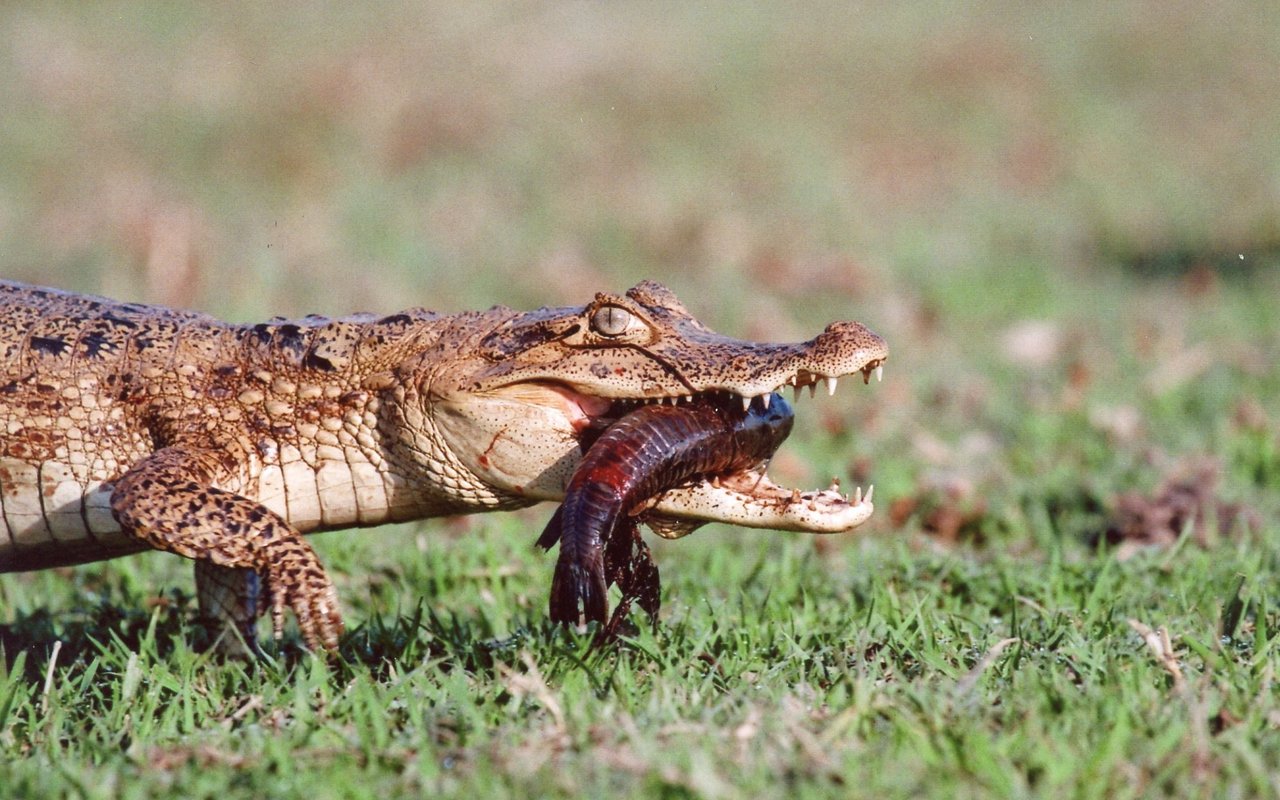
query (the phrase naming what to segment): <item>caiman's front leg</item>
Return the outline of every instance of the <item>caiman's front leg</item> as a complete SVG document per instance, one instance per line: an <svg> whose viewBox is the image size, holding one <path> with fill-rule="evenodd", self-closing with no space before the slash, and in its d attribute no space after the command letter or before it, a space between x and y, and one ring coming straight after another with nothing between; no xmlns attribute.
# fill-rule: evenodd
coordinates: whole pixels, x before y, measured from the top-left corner
<svg viewBox="0 0 1280 800"><path fill-rule="evenodd" d="M275 637L281 637L285 607L293 609L306 644L313 649L336 649L343 627L335 589L310 545L282 518L259 503L235 493L214 487L217 455L175 445L159 450L136 464L117 480L111 498L112 511L125 532L148 546L197 560L196 575L202 610L238 630L252 646L254 620L264 610L255 590L260 579L270 604Z"/></svg>

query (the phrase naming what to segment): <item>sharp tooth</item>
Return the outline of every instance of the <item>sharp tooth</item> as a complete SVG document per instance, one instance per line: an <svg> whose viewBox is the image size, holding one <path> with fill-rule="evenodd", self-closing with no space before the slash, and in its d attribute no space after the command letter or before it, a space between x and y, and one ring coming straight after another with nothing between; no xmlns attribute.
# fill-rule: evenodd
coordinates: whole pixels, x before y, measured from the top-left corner
<svg viewBox="0 0 1280 800"><path fill-rule="evenodd" d="M766 393L762 395L762 400L764 408L767 409L770 407L771 401L771 393Z"/></svg>
<svg viewBox="0 0 1280 800"><path fill-rule="evenodd" d="M874 374L876 378L877 382L881 382L883 378L883 365L878 365L874 370Z"/></svg>
<svg viewBox="0 0 1280 800"><path fill-rule="evenodd" d="M855 490L854 497L854 501L853 501L855 505L861 504L863 495L862 494L862 490L859 485Z"/></svg>
<svg viewBox="0 0 1280 800"><path fill-rule="evenodd" d="M787 380L786 383L792 386L796 386L797 379L795 375L791 375Z"/></svg>
<svg viewBox="0 0 1280 800"><path fill-rule="evenodd" d="M833 377L825 379L827 386L828 395L833 396L836 390L837 386L837 378Z"/></svg>
<svg viewBox="0 0 1280 800"><path fill-rule="evenodd" d="M745 395L741 396L743 411L746 412L748 411L751 403L751 398Z"/></svg>
<svg viewBox="0 0 1280 800"><path fill-rule="evenodd" d="M801 499L801 495L800 490L796 489L792 489L791 498L791 502L799 502Z"/></svg>
<svg viewBox="0 0 1280 800"><path fill-rule="evenodd" d="M864 500L866 503L871 503L874 490L874 485L870 485L866 493Z"/></svg>

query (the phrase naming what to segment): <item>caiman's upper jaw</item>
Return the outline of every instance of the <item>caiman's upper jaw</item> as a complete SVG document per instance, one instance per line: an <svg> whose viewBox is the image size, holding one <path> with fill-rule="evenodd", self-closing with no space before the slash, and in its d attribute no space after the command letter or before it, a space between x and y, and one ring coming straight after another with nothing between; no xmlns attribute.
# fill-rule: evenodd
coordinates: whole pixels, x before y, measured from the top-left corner
<svg viewBox="0 0 1280 800"><path fill-rule="evenodd" d="M640 397L620 397L595 393L601 390L595 387L562 384L554 381L540 380L498 388L495 393L511 395L553 393L564 401L566 414L579 432L586 427L596 428L610 424L636 408L648 404L662 404L677 405L702 401L724 402L728 398L735 398L741 403L744 413L757 399L767 409L774 394L791 386L794 399L798 399L803 389L808 388L810 398L814 397L820 384L824 386L829 397L835 394L839 379L846 375L830 375L802 370L789 375L780 383L759 392L748 386L742 389L717 387L686 393ZM858 368L854 373L861 373L864 383L868 383L873 375L878 382L882 380L884 358L877 358Z"/></svg>
<svg viewBox="0 0 1280 800"><path fill-rule="evenodd" d="M638 400L624 399L618 402L635 404L662 403L676 405L693 401L705 395L738 397L745 412L755 398L760 398L767 409L771 396L790 385L794 397L798 399L801 389L808 388L810 397L815 396L818 384L825 386L828 396L835 394L840 376L800 370L787 378L783 383L774 385L759 391L752 387L734 389L718 387L692 393L643 398ZM873 374L878 381L882 380L884 358L869 362L858 370L862 374L864 383L868 383Z"/></svg>
<svg viewBox="0 0 1280 800"><path fill-rule="evenodd" d="M788 385L799 388L824 383L832 392L838 379L861 371L867 380L889 354L884 340L861 324L850 321L832 323L810 341L791 343L768 343L745 341L722 336L699 324L663 287L645 282L624 296L601 295L585 309L545 309L510 320L485 336L478 350L483 362L457 387L462 392L482 393L520 384L541 382L566 386L581 394L616 399L680 402L697 395L719 391L747 398L766 396Z"/></svg>

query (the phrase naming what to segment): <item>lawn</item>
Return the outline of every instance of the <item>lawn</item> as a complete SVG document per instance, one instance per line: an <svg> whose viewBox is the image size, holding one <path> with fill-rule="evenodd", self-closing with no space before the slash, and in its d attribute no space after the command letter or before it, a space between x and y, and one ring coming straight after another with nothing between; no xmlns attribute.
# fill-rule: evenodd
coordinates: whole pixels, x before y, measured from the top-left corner
<svg viewBox="0 0 1280 800"><path fill-rule="evenodd" d="M201 652L188 563L160 554L0 579L0 791L8 797L566 796L655 797L1268 797L1280 794L1280 502L1280 13L1268 6L1089 2L1060 6L988 1L971 4L616 4L487 2L434 9L404 2L365 7L9 3L0 12L0 276L255 320L273 315L576 304L651 277L671 285L695 314L721 332L756 339L806 339L834 319L860 319L891 345L884 381L797 403L797 429L770 469L784 484L875 483L877 516L856 534L819 537L711 526L682 541L650 540L664 581L661 620L603 648L545 621L553 558L532 547L551 508L319 535L313 540L339 588L349 629L336 665L305 655L293 636L265 663L225 663Z"/></svg>

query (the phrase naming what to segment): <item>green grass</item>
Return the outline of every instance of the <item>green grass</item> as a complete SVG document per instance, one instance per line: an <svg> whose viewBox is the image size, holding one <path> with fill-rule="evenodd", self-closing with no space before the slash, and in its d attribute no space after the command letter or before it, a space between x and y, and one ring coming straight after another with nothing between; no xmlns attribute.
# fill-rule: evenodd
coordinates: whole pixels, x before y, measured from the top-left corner
<svg viewBox="0 0 1280 800"><path fill-rule="evenodd" d="M544 559L529 555L527 529L502 521L425 552L401 573L384 543L347 547L330 557L348 595L362 596L360 572L393 576L376 596L400 606L388 615L354 602L343 664L333 667L289 651L270 664L220 664L192 651L182 603L146 607L159 594L107 577L108 602L93 608L91 623L23 616L30 640L0 676L0 742L7 754L3 775L18 796L277 796L318 792L323 796L425 792L464 795L742 796L786 790L801 796L1147 796L1168 794L1263 796L1275 790L1280 705L1274 693L1279 565L1274 549L1254 542L1205 551L1187 547L1120 562L1068 548L1030 557L922 551L888 541L861 543L819 556L804 539L752 534L747 546L725 547L737 531L706 532L704 541L658 546L668 586L664 624L602 651L543 622ZM1127 623L1131 619L1170 630L1185 684L1178 686ZM72 637L45 687L49 643L73 627ZM998 641L1018 640L985 660Z"/></svg>
<svg viewBox="0 0 1280 800"><path fill-rule="evenodd" d="M83 7L11 2L0 15L0 276L193 307L240 320L301 313L579 303L649 276L669 283L698 316L723 332L762 339L807 339L829 320L858 318L885 336L893 351L883 383L797 404L797 430L770 468L783 483L823 486L832 474L876 484L877 514L862 534L822 538L712 526L685 540L652 542L665 584L661 623L602 650L545 622L552 559L532 546L550 508L315 538L352 626L332 667L301 653L292 635L269 663L225 664L200 653L188 563L160 554L0 579L0 794L16 797L509 796L707 797L1265 797L1280 794L1280 644L1280 324L1280 19L1270 5L1243 2L1151 8L1138 3L809 4L804 14L782 4L386 4L358 12L303 3L281 12L253 2L164 7L125 0ZM1258 523L1242 531L1200 531L1158 550L1095 547L1123 492L1145 492L1205 459L1216 467L1213 498L1249 505ZM957 539L943 538L928 513L934 508L969 515ZM1129 621L1168 632L1174 657L1163 661Z"/></svg>

